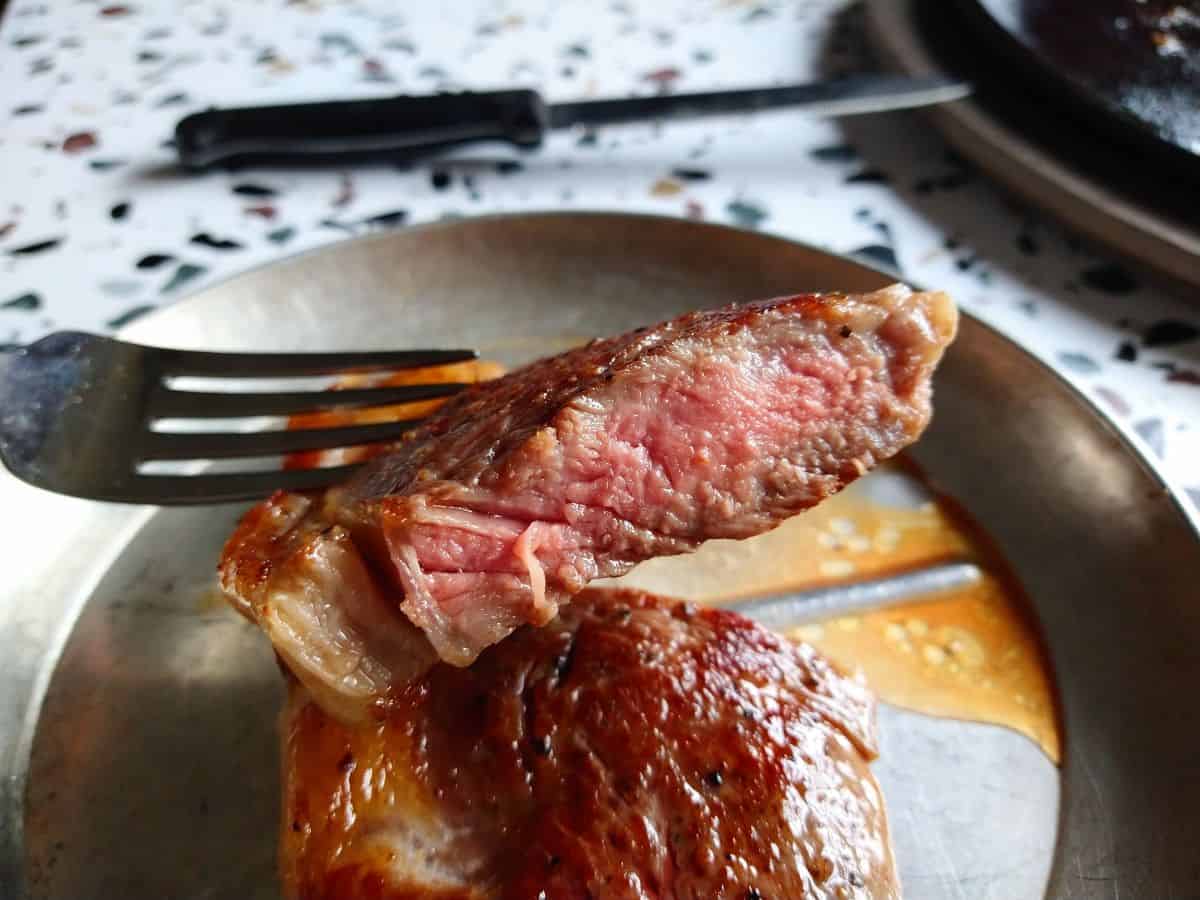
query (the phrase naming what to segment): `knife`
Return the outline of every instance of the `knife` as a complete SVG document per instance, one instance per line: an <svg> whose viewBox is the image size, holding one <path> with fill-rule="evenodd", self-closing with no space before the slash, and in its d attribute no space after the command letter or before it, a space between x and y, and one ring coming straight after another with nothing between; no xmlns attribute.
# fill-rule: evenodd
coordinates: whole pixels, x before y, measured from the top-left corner
<svg viewBox="0 0 1200 900"><path fill-rule="evenodd" d="M548 130L655 120L672 120L791 107L819 116L832 117L890 111L942 103L964 98L971 92L968 84L941 77L914 78L885 75L862 75L842 79L785 86L546 104L536 91L522 89L239 108L211 109L186 116L176 126L175 143L181 164L196 170L217 164L242 165L259 161L313 161L350 156L411 159L435 154L453 147L481 141L502 141L525 149L539 146Z"/></svg>

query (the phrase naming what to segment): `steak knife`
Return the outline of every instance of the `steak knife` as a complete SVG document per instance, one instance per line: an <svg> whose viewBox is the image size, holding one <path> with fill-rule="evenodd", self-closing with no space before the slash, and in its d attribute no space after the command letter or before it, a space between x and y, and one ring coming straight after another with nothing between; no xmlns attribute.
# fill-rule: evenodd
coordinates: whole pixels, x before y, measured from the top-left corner
<svg viewBox="0 0 1200 900"><path fill-rule="evenodd" d="M414 96L206 110L185 117L176 126L175 143L181 164L196 170L217 164L238 165L266 161L312 161L349 156L409 159L433 155L464 144L497 140L525 149L539 146L548 130L652 120L672 120L791 107L819 116L832 117L891 111L953 101L969 95L969 85L941 77L915 78L885 75L862 75L842 79L764 88L574 101L548 105L536 91L523 89Z"/></svg>

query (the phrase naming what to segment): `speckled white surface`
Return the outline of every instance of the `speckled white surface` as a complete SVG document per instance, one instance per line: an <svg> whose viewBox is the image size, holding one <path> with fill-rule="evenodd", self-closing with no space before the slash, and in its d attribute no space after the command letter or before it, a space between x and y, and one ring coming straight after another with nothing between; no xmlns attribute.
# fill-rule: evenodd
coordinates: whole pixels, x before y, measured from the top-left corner
<svg viewBox="0 0 1200 900"><path fill-rule="evenodd" d="M841 0L612 2L347 2L260 0L124 3L11 0L0 30L0 344L25 343L57 328L110 329L199 287L276 258L376 229L492 211L553 208L636 210L730 222L896 263L913 281L950 290L962 304L1048 361L1142 438L1194 501L1200 498L1200 304L1168 295L985 184L911 113L833 123L780 112L664 126L644 125L556 135L539 152L518 157L503 148L478 148L453 161L401 169L382 165L343 171L270 170L185 176L174 171L168 138L181 115L208 106L521 85L537 86L551 99L782 82L872 65L862 45L858 14Z"/></svg>

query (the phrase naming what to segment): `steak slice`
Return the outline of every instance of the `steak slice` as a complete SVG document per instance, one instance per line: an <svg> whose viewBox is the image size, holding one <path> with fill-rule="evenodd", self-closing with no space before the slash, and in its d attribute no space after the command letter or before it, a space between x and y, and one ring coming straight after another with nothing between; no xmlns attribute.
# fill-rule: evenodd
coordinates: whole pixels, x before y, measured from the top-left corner
<svg viewBox="0 0 1200 900"><path fill-rule="evenodd" d="M819 502L916 439L930 419L930 377L957 324L950 298L895 286L867 295L801 295L689 314L652 328L592 343L463 391L345 485L314 496L277 495L246 519L229 541L221 567L224 587L238 606L261 621L298 600L324 608L300 617L304 622L336 621L337 641L355 645L348 659L374 656L356 614L324 609L337 578L334 557L352 569L351 580L373 579L380 602L368 604L367 618L376 623L390 603L425 634L440 658L461 667L522 623L546 624L566 600L594 578L620 575L648 557L688 552L706 539L750 537ZM350 566L356 549L367 559Z"/></svg>
<svg viewBox="0 0 1200 900"><path fill-rule="evenodd" d="M533 900L537 898L826 898L886 900L900 896L881 793L868 767L877 754L873 697L861 683L838 672L810 646L794 644L727 610L701 610L640 592L588 589L545 628L522 628L464 669L439 664L403 691L380 719L352 726L333 720L292 681L283 723L283 804L280 856L284 895L293 898L436 898L460 900Z"/></svg>

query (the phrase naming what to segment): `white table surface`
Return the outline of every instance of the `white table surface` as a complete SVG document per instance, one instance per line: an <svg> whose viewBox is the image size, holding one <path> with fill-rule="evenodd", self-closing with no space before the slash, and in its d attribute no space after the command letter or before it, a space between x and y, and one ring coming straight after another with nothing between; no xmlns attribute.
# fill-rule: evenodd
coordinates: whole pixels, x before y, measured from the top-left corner
<svg viewBox="0 0 1200 900"><path fill-rule="evenodd" d="M770 231L828 248L894 260L908 279L950 291L960 303L1050 363L1144 441L1167 473L1200 503L1200 299L1170 295L992 187L962 162L911 112L835 123L779 112L660 126L644 125L554 135L539 152L518 156L502 148L475 149L456 160L404 169L381 165L350 170L269 170L184 176L173 170L168 138L181 115L207 106L375 96L458 88L537 86L550 100L668 90L682 91L790 81L871 66L857 13L840 0L769 2L658 0L398 3L315 0L134 1L10 0L0 31L0 344L23 344L56 329L110 330L204 285L283 256L382 228L484 212L547 209L611 209L688 216Z"/></svg>

